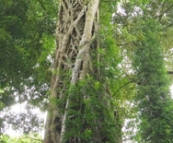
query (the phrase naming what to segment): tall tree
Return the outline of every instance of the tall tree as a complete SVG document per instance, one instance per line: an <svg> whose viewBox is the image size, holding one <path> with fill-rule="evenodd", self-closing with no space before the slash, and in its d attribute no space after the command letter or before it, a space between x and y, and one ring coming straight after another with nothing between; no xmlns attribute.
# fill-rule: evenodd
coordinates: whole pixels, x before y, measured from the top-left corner
<svg viewBox="0 0 173 143"><path fill-rule="evenodd" d="M141 121L140 126L140 130L142 142L155 143L161 142L160 143L172 142L173 138L172 136L173 132L172 128L173 126L172 121L173 117L170 113L172 109L171 102L172 102L170 97L169 88L169 84L167 76L167 72L166 72L164 63L163 54L159 41L159 31L161 30L158 23L154 20L144 16L140 28L140 32L144 37L140 40L136 42L137 46L135 54L134 59L134 64L136 68L136 74L138 86L137 87L137 97L136 97L138 104L139 112L139 116Z"/></svg>
<svg viewBox="0 0 173 143"><path fill-rule="evenodd" d="M113 111L107 110L109 107L104 106L109 104L104 100L104 91L98 80L100 72L99 65L99 60L97 36L98 28L98 18L99 14L98 12L99 0L90 0L88 1L84 0L70 1L64 0L66 1L61 0L59 3L58 22L56 32L56 40L57 46L54 59L54 64L52 72L51 89L48 108L48 113L45 130L45 134L44 143L60 143L64 142L77 143L93 142L97 143L106 142L115 142L113 135L113 131L112 127L113 121Z"/></svg>
<svg viewBox="0 0 173 143"><path fill-rule="evenodd" d="M129 63L126 62L128 65L132 63L136 70L128 73L127 73L132 82L136 82L137 86L136 90L137 94L135 98L135 102L133 101L134 105L137 105L137 112L139 116L137 118L139 130L138 130L136 138L138 142L172 142L172 121L172 116L171 112L172 108L171 104L172 100L170 97L169 88L169 84L168 75L166 71L164 57L165 59L164 49L169 47L166 46L172 44L170 39L172 38L169 34L172 28L168 26L173 22L170 18L172 4L171 1L162 1L159 0L155 1L145 1L145 4L138 1L124 2L121 6L122 10L121 13L116 13L114 18L118 28L116 32L119 44L122 48L125 54L128 58ZM164 39L167 35L167 33L169 38Z"/></svg>

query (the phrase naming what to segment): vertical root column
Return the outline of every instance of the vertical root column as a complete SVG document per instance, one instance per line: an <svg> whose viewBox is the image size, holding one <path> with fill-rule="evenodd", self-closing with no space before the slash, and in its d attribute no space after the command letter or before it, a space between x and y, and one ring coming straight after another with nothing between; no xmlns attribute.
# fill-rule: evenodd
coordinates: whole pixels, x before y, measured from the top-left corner
<svg viewBox="0 0 173 143"><path fill-rule="evenodd" d="M81 37L83 33L82 27L79 26L83 25L84 27L84 24L78 24L80 23L84 23L83 16L84 16L86 9L86 7L82 7L79 3L69 1L60 1L59 14L59 18L56 31L56 36L57 46L55 56L54 67L53 65L51 84L51 94L49 99L48 112L45 128L45 134L44 143L61 143L62 141L63 131L65 124L64 126L64 121L65 121L64 117L66 117L66 111L65 113L61 113L58 108L56 104L56 100L59 100L60 98L64 98L65 94L59 91L67 91L65 83L68 78L70 81L70 75L67 75L67 73L70 73L78 52L79 44ZM68 104L68 99L67 101L66 108Z"/></svg>
<svg viewBox="0 0 173 143"><path fill-rule="evenodd" d="M55 55L55 59L52 76L51 85L51 92L48 110L48 114L46 123L44 143L62 143L64 138L64 134L66 131L66 125L65 125L68 115L67 111L69 107L70 100L68 96L63 114L60 112L56 104L56 100L60 98L64 98L65 94L59 91L69 90L70 92L71 87L76 84L79 80L84 79L89 70L90 62L90 56L89 51L92 40L93 32L92 33L94 22L95 16L98 6L98 0L94 0L86 6L84 3L69 1L60 1L59 15L58 26L56 30L57 43L57 47ZM70 76L72 80L68 83L72 85L69 89L66 89L65 80L70 79ZM78 138L75 143L78 142L82 142ZM71 76L66 74L72 72ZM85 13L87 8L88 6L87 13ZM71 94L69 91L69 96ZM71 142L75 140L71 140Z"/></svg>
<svg viewBox="0 0 173 143"><path fill-rule="evenodd" d="M75 64L74 62L74 67L72 71L71 83L71 87L69 88L73 88L76 85L78 81L84 79L89 70L90 55L89 52L91 46L93 33L92 33L94 22L94 21L98 7L99 0L94 0L88 4L88 8L86 14L85 20L85 24L83 28L84 29L83 32L81 40L79 46L79 51L76 57ZM71 93L69 93L69 96L66 103L66 107L62 122L62 127L60 139L60 143L63 142L65 131L66 133L66 124L65 124L68 117L68 112L69 108L70 100ZM75 138L76 138L74 134L74 139L71 139L69 142L73 143L75 139L75 143L78 141L80 142L80 139L76 140ZM80 110L79 108L78 110Z"/></svg>

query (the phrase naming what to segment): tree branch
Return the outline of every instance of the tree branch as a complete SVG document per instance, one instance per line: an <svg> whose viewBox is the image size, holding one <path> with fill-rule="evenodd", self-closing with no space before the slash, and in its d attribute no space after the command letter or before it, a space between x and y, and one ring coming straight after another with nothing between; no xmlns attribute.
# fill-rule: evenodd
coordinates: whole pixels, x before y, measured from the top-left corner
<svg viewBox="0 0 173 143"><path fill-rule="evenodd" d="M167 73L171 75L172 73L173 75L173 71L167 71Z"/></svg>

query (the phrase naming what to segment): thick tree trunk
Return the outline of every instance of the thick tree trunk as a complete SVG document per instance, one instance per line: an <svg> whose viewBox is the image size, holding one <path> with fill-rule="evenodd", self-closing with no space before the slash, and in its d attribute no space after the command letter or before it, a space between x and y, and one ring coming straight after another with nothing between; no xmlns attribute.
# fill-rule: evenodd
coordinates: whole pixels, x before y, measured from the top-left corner
<svg viewBox="0 0 173 143"><path fill-rule="evenodd" d="M95 24L97 20L97 15L99 0L61 0L59 6L58 22L56 32L56 38L57 46L55 54L55 58L54 65L52 73L51 86L51 92L49 100L48 111L47 119L45 127L45 134L44 143L62 143L64 139L64 135L66 131L66 122L68 115L68 111L70 99L70 89L79 81L85 78L87 74L93 70L92 67L90 52L92 42L97 29ZM58 104L60 100L65 98L66 100L63 105L61 105L64 109L63 111L58 108ZM75 142L82 142L78 139L74 141L73 140L69 141L70 143Z"/></svg>

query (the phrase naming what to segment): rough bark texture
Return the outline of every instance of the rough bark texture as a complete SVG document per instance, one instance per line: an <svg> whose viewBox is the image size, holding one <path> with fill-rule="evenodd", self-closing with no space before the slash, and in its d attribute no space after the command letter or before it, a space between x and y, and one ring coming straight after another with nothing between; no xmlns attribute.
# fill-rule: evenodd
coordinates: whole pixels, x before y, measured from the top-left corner
<svg viewBox="0 0 173 143"><path fill-rule="evenodd" d="M90 54L91 45L96 31L96 27L95 22L96 24L97 18L96 20L97 15L99 0L91 0L87 2L86 0L61 0L59 6L58 22L56 32L56 38L57 46L55 54L54 66L52 72L51 87L51 91L48 108L48 112L47 119L45 127L45 134L44 143L62 143L64 138L64 134L66 131L66 121L68 114L68 110L65 110L68 108L70 100L70 93L67 93L70 89L70 87L76 84L79 80L84 79L89 72L92 72L92 64ZM57 99L61 99L65 96L65 92L68 94L64 107L64 111L60 111L56 103ZM71 140L67 141L71 143L76 142L81 142L79 138L75 141Z"/></svg>

